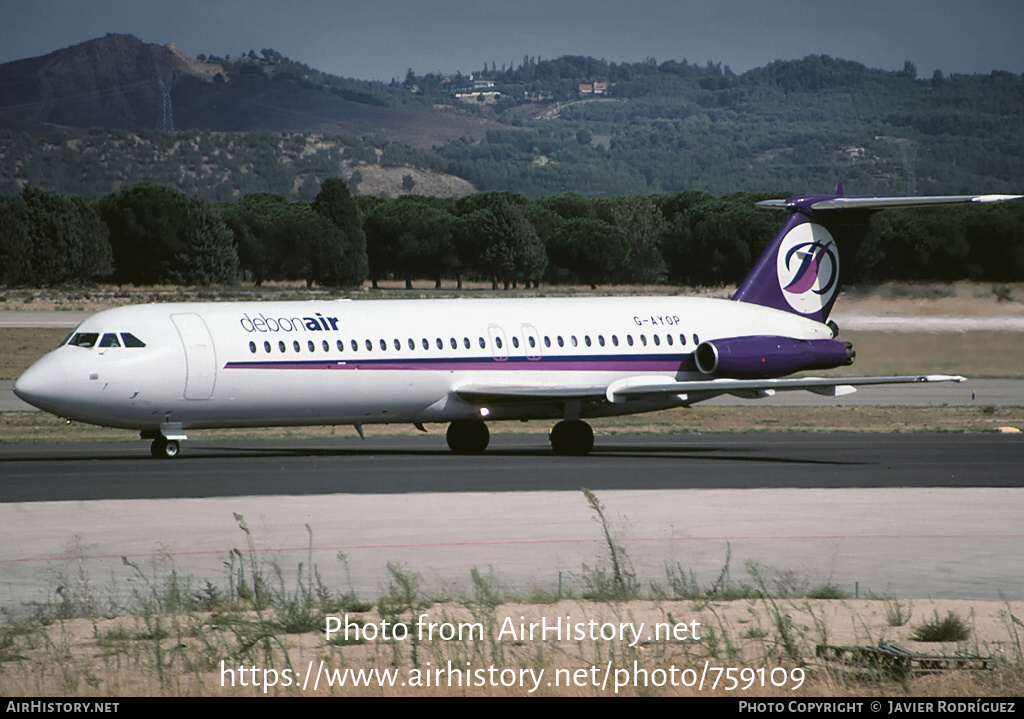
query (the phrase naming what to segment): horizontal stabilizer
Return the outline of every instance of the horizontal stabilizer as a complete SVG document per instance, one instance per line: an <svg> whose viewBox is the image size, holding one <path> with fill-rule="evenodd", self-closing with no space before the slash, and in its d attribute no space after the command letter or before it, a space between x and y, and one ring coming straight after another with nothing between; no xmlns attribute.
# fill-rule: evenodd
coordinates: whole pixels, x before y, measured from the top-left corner
<svg viewBox="0 0 1024 719"><path fill-rule="evenodd" d="M806 196L790 198L785 200L768 200L756 203L758 207L773 209L804 210L818 211L852 209L863 210L953 204L985 204L1023 199L1023 195L1004 195L992 194L987 195L934 196L916 197L853 197L831 196Z"/></svg>

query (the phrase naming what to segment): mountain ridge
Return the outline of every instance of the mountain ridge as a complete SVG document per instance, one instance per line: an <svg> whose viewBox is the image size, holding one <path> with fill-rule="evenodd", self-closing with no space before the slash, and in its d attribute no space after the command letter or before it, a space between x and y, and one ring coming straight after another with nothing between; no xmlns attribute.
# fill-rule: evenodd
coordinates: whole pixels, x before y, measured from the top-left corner
<svg viewBox="0 0 1024 719"><path fill-rule="evenodd" d="M374 134L424 149L464 136L479 139L493 123L467 117L445 115L443 121L431 109L386 107L353 101L314 87L306 87L289 77L276 78L248 71L231 76L218 64L189 58L173 45L148 44L131 35L112 34L35 57L0 64L0 128L41 132L60 127L86 129L96 127L137 132L145 128L163 128L164 117L163 86L169 88L174 129L193 129L227 132L263 131Z"/></svg>

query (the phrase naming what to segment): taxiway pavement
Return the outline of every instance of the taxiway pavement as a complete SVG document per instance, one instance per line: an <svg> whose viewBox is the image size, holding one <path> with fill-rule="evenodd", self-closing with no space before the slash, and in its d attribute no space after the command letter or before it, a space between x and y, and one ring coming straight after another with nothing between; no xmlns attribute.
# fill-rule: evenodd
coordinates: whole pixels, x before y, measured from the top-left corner
<svg viewBox="0 0 1024 719"><path fill-rule="evenodd" d="M181 458L171 461L150 460L146 444L0 447L0 605L53 600L56 586L80 586L85 576L95 592L129 592L139 578L122 556L153 578L166 577L171 568L194 582L227 586L231 550L252 551L268 572L278 566L286 582L294 582L298 566L314 564L328 586L374 600L390 582L389 563L421 576L425 590L455 594L471 591L470 569L491 572L503 586L516 590L583 591L588 570L608 561L601 526L578 488L592 488L603 503L613 537L626 549L639 580L667 586L670 572L693 571L700 583L713 583L728 560L734 582L751 582L744 566L753 561L770 577L812 585L830 582L848 591L908 597L999 599L1024 597L1024 523L1024 444L1019 435L914 435L754 434L750 435L604 436L590 458L553 457L542 436L495 438L493 450L476 458L447 454L442 437L250 443L188 443Z"/></svg>

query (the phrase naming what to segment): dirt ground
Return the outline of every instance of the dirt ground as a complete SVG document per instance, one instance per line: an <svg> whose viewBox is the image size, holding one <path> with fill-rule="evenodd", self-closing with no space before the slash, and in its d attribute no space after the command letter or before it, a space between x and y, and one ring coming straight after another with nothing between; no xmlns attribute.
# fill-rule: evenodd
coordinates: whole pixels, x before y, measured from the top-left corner
<svg viewBox="0 0 1024 719"><path fill-rule="evenodd" d="M1024 690L1022 652L1024 602L906 601L879 599L775 599L691 600L477 604L449 601L421 604L384 617L375 611L323 615L314 628L291 634L281 629L273 611L238 610L67 620L9 636L0 670L0 693L6 696L269 695L282 696L497 696L709 696L797 698L812 697L956 696L1019 697ZM918 641L914 633L941 620L953 621L966 634L960 641ZM348 670L362 671L368 680L359 688ZM335 617L335 634L327 640L328 617Z"/></svg>

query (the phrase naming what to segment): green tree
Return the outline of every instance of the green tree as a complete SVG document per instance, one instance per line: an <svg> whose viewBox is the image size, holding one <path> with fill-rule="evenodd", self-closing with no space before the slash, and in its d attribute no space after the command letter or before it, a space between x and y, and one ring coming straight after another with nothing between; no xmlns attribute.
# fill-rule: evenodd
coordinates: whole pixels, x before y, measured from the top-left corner
<svg viewBox="0 0 1024 719"><path fill-rule="evenodd" d="M7 284L49 285L98 279L109 275L112 270L112 258L108 231L89 202L80 198L70 198L29 187L19 197L5 198L0 203L0 280Z"/></svg>
<svg viewBox="0 0 1024 719"><path fill-rule="evenodd" d="M282 224L291 210L291 203L279 196L267 193L253 193L245 196L237 205L227 205L220 207L226 223L233 233L243 275L257 286L261 286L265 280L283 277L278 261L275 229Z"/></svg>
<svg viewBox="0 0 1024 719"><path fill-rule="evenodd" d="M221 284L234 284L239 280L240 265L233 234L221 217L210 208L198 201L193 201L190 220L183 243L182 251L177 254L173 265L169 272L170 279L179 284L198 285Z"/></svg>
<svg viewBox="0 0 1024 719"><path fill-rule="evenodd" d="M623 281L623 267L629 253L629 243L625 236L616 228L601 220L586 218L568 220L557 230L548 247L549 255L552 261L595 289L597 285Z"/></svg>
<svg viewBox="0 0 1024 719"><path fill-rule="evenodd" d="M663 282L667 273L667 267L661 253L660 242L665 226L665 222L660 210L649 197L639 196L625 196L614 201L612 207L612 216L615 227L621 232L628 246L628 252L623 261L623 271L619 276L621 281L648 284Z"/></svg>
<svg viewBox="0 0 1024 719"><path fill-rule="evenodd" d="M486 193L467 205L481 207L468 217L470 224L462 222L462 236L468 240L466 250L475 269L482 275L491 279L494 289L500 281L506 289L519 283L537 283L543 275L548 263L546 251L536 230L528 219L521 203L507 193Z"/></svg>
<svg viewBox="0 0 1024 719"><path fill-rule="evenodd" d="M330 221L340 233L340 247L341 257L332 281L343 286L359 285L366 279L368 272L367 244L360 210L345 181L339 178L329 178L323 182L321 189L312 206L315 211Z"/></svg>
<svg viewBox="0 0 1024 719"><path fill-rule="evenodd" d="M110 243L114 259L116 281L137 284L156 284L170 280L172 269L185 249L184 244L191 222L189 198L177 190L152 184L141 184L105 198L101 203L101 215L110 231Z"/></svg>
<svg viewBox="0 0 1024 719"><path fill-rule="evenodd" d="M242 268L257 285L268 279L304 280L307 285L346 286L360 283L365 276L365 251L358 252L358 237L353 243L332 220L305 202L290 202L273 194L259 193L244 197L237 210L227 209L228 220L238 243ZM320 206L324 213L329 212L330 201L326 197Z"/></svg>

